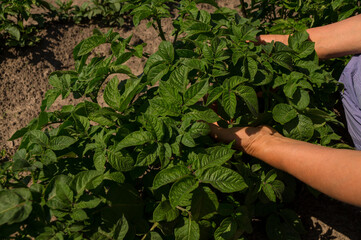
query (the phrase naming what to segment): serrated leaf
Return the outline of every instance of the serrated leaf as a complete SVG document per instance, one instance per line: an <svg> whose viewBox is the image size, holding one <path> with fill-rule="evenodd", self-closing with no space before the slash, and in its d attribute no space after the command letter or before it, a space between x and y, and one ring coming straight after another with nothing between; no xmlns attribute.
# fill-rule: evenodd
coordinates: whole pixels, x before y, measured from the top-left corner
<svg viewBox="0 0 361 240"><path fill-rule="evenodd" d="M53 150L62 150L67 148L76 142L76 139L73 138L68 136L57 136L59 137L55 137L50 141L49 148Z"/></svg>
<svg viewBox="0 0 361 240"><path fill-rule="evenodd" d="M208 80L204 80L194 84L189 88L187 90L184 95L184 102L186 106L189 106L194 104L197 102L207 93L209 85Z"/></svg>
<svg viewBox="0 0 361 240"><path fill-rule="evenodd" d="M158 173L155 177L153 181L153 189L156 189L167 184L174 182L190 173L189 169L184 166L175 166L170 168L164 169Z"/></svg>
<svg viewBox="0 0 361 240"><path fill-rule="evenodd" d="M298 114L296 110L291 106L287 104L280 103L275 106L272 111L273 119L278 122L282 124L285 124L293 119L297 117Z"/></svg>
<svg viewBox="0 0 361 240"><path fill-rule="evenodd" d="M243 178L243 177L236 172L230 169L224 167L218 166L214 166L216 167L212 167L205 169L199 173L196 174L200 175L198 177L201 182L210 184L214 187L222 192L227 193L241 191L248 187Z"/></svg>

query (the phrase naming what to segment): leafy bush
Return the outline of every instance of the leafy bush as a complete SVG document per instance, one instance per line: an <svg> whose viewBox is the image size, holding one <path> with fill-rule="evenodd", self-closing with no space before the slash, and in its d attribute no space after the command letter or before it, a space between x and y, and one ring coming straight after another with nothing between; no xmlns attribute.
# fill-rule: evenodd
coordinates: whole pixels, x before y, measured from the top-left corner
<svg viewBox="0 0 361 240"><path fill-rule="evenodd" d="M27 45L30 46L41 39L35 35L37 31L37 27L41 26L45 20L45 14L32 14L31 11L35 6L50 10L51 6L46 2L42 0L2 0L0 7L0 38L4 41L5 45L10 46L18 46L23 47ZM37 25L32 24L28 25L24 23L29 20L37 21Z"/></svg>
<svg viewBox="0 0 361 240"><path fill-rule="evenodd" d="M334 125L342 125L331 110L337 99L332 97L340 88L336 80L319 65L317 56L306 32L297 32L290 37L288 46L278 42L259 46L254 44L261 23L240 17L231 9L219 8L212 13L198 9L194 1L183 0L178 6L180 17L174 21L174 42L162 41L157 52L148 58L142 76L135 76L125 64L131 57L143 57L143 46L129 46L131 38L123 39L117 32L102 33L96 30L93 36L80 42L74 50L75 69L68 71L58 71L51 74L49 81L53 88L48 91L42 103L40 115L26 127L16 132L10 140L22 137L21 145L13 158L13 163L8 162L2 165L0 175L0 235L5 238L13 234L19 238L58 239L244 239L253 232L253 218L265 221L267 235L271 239L299 239L304 230L295 212L285 207L293 199L295 188L293 178L268 166L256 159L231 149L231 145L218 143L208 136L210 123L217 121L221 126L228 127L268 124L288 137L323 145L338 147L340 138L333 130ZM52 104L60 95L65 98L71 94L77 98L86 97L80 104L63 106L60 111L48 111ZM109 56L91 56L92 51L101 44L108 44L112 50ZM157 20L153 14L141 14L139 7L132 15ZM216 105L219 116L209 108L210 103ZM129 78L119 82L118 74L125 74ZM107 106L98 103L102 98Z"/></svg>

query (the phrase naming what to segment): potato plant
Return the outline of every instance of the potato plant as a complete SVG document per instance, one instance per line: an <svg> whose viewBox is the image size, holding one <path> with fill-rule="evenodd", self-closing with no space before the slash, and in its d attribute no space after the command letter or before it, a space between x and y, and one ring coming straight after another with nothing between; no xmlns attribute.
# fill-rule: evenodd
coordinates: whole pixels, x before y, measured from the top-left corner
<svg viewBox="0 0 361 240"><path fill-rule="evenodd" d="M125 39L112 30L106 33L95 31L93 36L80 42L74 49L74 70L53 72L48 80L53 88L48 90L42 103L40 116L31 121L28 126L16 132L10 140L22 137L21 144L12 161L0 166L0 236L22 239L248 239L254 230L254 220L262 220L269 239L301 239L300 235L305 231L296 213L286 207L295 195L295 182L293 178L247 155L232 149L232 144L226 145L214 141L209 135L209 123L217 122L223 127L270 125L287 137L327 146L341 147L340 136L333 131L334 127L342 125L332 111L340 86L330 73L323 69L306 32L296 32L290 37L288 46L278 42L261 45L254 44L261 23L238 16L234 10L219 7L212 13L198 9L194 1L182 0L177 6L180 17L174 20L174 41L163 41L156 52L147 61L142 75L136 77L125 64L131 57L143 57L143 45L130 46L131 37ZM58 97L66 98L70 95L85 99L77 105L67 105L56 111L48 110ZM103 43L110 46L111 54L106 56L93 56L92 51ZM210 108L210 104L217 105L217 114ZM120 73L128 78L122 81L117 78ZM132 13L141 15L141 8ZM106 105L99 104L101 97ZM151 13L143 18L152 18Z"/></svg>

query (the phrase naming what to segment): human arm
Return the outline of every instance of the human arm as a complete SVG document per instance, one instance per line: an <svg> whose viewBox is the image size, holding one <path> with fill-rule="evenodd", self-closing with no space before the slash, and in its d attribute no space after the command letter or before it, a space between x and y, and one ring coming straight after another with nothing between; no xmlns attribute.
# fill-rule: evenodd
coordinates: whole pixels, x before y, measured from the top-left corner
<svg viewBox="0 0 361 240"><path fill-rule="evenodd" d="M307 33L308 31L310 41L315 42L315 50L318 55L320 59L326 59L345 56L348 55L352 55L361 53L361 14L342 21L327 25L319 27L307 29ZM281 42L287 45L288 43L288 35L259 35L259 42L271 42L272 40Z"/></svg>
<svg viewBox="0 0 361 240"><path fill-rule="evenodd" d="M235 140L235 147L267 163L272 166L288 173L316 189L334 198L357 206L361 206L361 188L359 184L361 183L361 151L342 149L335 149L321 146L284 137L274 130L268 127L251 127L223 129L214 124L210 124L212 137L227 143Z"/></svg>

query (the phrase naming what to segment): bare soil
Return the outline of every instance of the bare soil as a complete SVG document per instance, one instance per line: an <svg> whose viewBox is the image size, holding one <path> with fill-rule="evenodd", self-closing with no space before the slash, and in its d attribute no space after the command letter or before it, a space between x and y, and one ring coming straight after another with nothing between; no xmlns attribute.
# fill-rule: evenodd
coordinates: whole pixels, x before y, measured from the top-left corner
<svg viewBox="0 0 361 240"><path fill-rule="evenodd" d="M0 54L0 151L5 150L8 156L13 155L20 141L7 141L15 131L27 125L29 121L38 116L42 99L49 88L48 79L49 74L57 70L66 70L74 68L74 62L72 56L72 50L80 41L92 35L93 29L97 28L104 32L110 28L94 24L70 24L58 22L51 22L46 28L41 31L42 41L35 46L22 49L4 49ZM316 199L307 191L302 191L297 197L293 207L301 217L307 231L303 238L308 240L321 239L349 239L354 240L361 239L361 213L360 209L337 201L322 195ZM161 41L154 29L147 27L144 21L136 28L129 24L115 30L125 37L133 34L133 43L146 43L145 52L154 53ZM134 74L141 74L146 59L133 58L127 64L132 70ZM74 99L63 100L59 99L54 103L54 108L59 108L64 105L77 103ZM231 8L237 8L238 1L221 0L219 5ZM172 30L171 19L163 22L164 30L169 36ZM253 239L265 239L265 234L260 232L254 234ZM75 4L79 4L85 0L74 0Z"/></svg>

